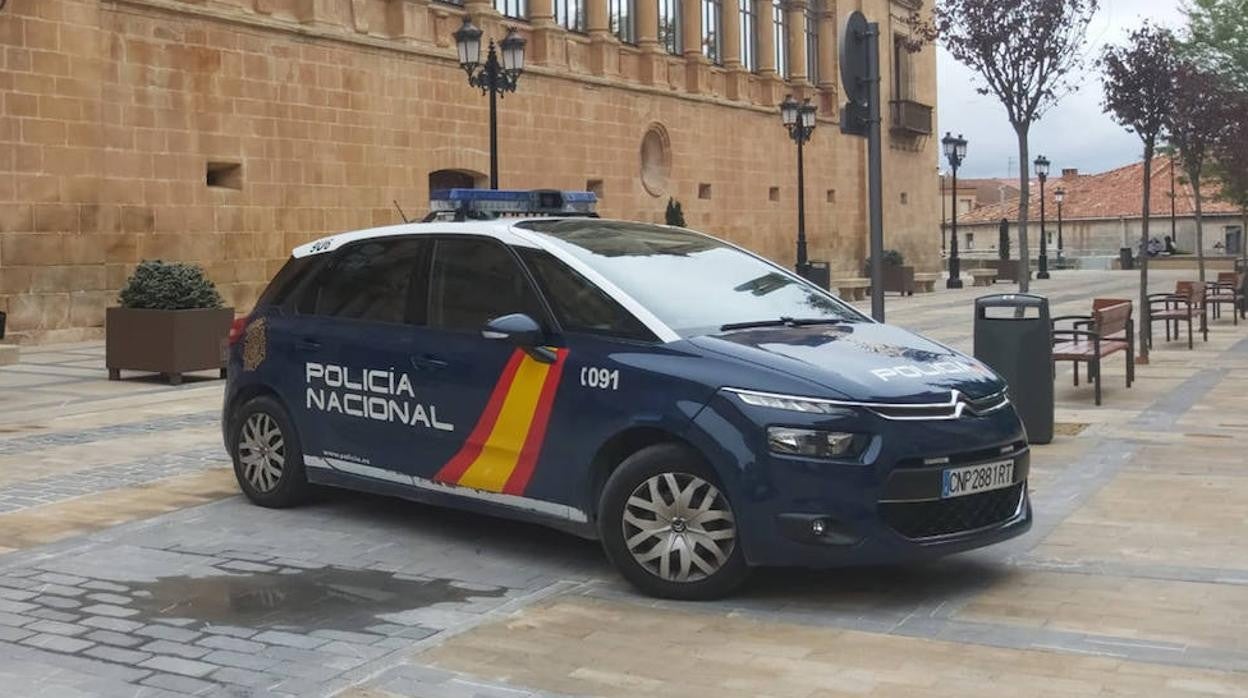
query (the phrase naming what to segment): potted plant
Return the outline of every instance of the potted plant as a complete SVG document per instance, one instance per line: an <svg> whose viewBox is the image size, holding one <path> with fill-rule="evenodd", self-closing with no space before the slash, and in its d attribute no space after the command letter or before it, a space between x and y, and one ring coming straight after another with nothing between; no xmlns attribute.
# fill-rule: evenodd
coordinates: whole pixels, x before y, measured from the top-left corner
<svg viewBox="0 0 1248 698"><path fill-rule="evenodd" d="M185 372L218 369L224 377L225 357L228 336L234 313L232 308L226 308L215 286L199 266L180 263L167 263L158 260L141 262L119 294L120 307L109 307L106 312L106 363L110 380L118 380L122 369L159 373L166 376L170 384L179 385Z"/></svg>
<svg viewBox="0 0 1248 698"><path fill-rule="evenodd" d="M905 295L913 295L915 290L914 267L904 265L904 255L899 251L894 249L884 250L882 258L883 265L883 288L885 292L895 292ZM870 277L871 261L869 257L865 264L865 276Z"/></svg>

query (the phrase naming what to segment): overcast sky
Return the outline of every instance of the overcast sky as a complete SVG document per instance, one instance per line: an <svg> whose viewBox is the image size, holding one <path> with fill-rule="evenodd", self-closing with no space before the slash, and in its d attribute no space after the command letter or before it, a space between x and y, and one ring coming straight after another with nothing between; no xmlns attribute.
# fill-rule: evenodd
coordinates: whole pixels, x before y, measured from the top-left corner
<svg viewBox="0 0 1248 698"><path fill-rule="evenodd" d="M1100 8L1087 31L1087 66L1078 91L1067 95L1032 126L1030 137L1031 158L1043 153L1050 159L1055 173L1066 167L1075 167L1084 172L1099 172L1129 163L1142 156L1142 146L1137 136L1126 132L1101 111L1102 87L1099 76L1090 66L1104 44L1121 42L1146 17L1177 30L1184 22L1179 0L1100 0ZM1017 177L1017 143L1015 134L995 96L977 94L974 86L983 84L977 76L941 49L938 58L940 136L946 131L964 134L968 141L968 154L958 174L969 177ZM943 171L947 164L942 157L940 165Z"/></svg>

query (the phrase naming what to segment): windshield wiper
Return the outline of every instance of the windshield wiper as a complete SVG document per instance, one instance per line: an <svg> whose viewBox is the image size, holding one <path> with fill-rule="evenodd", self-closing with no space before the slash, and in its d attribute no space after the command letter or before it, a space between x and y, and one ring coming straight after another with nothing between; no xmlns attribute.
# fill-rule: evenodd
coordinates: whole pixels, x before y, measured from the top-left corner
<svg viewBox="0 0 1248 698"><path fill-rule="evenodd" d="M721 331L780 326L795 327L824 324L849 324L855 321L845 318L803 318L781 317L777 319L724 324L720 327Z"/></svg>

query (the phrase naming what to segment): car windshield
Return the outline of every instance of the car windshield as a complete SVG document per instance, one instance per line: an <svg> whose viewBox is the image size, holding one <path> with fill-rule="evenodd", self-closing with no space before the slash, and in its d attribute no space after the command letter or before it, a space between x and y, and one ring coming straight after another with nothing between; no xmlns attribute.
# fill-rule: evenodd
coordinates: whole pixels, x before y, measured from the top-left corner
<svg viewBox="0 0 1248 698"><path fill-rule="evenodd" d="M688 337L730 330L737 326L865 321L864 316L834 297L760 259L709 236L673 228L636 223L580 219L568 220L526 221L519 226L545 235L553 244L583 262L638 301L676 333Z"/></svg>

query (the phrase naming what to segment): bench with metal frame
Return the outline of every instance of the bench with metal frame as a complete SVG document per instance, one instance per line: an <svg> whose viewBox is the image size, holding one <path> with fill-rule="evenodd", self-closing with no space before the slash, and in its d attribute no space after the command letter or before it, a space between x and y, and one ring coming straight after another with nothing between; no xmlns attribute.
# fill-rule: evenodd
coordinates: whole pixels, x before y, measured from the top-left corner
<svg viewBox="0 0 1248 698"><path fill-rule="evenodd" d="M1179 323L1186 322L1189 349L1194 349L1193 334L1193 320L1199 318L1203 340L1208 342L1208 319L1205 286L1193 281L1177 281L1175 293L1163 293L1149 294L1149 347L1153 347L1151 325L1159 321L1164 322L1166 329L1166 341L1180 338Z"/></svg>
<svg viewBox="0 0 1248 698"><path fill-rule="evenodd" d="M1053 361L1055 369L1057 361L1069 361L1073 363L1074 385L1079 386L1079 362L1088 363L1088 378L1095 385L1095 405L1102 405L1101 364L1103 358L1120 351L1126 351L1126 385L1129 389L1134 381L1134 359L1135 355L1133 305L1129 299L1094 299L1091 315L1069 315L1052 318L1053 328ZM1058 329L1057 322L1070 321L1073 329Z"/></svg>

